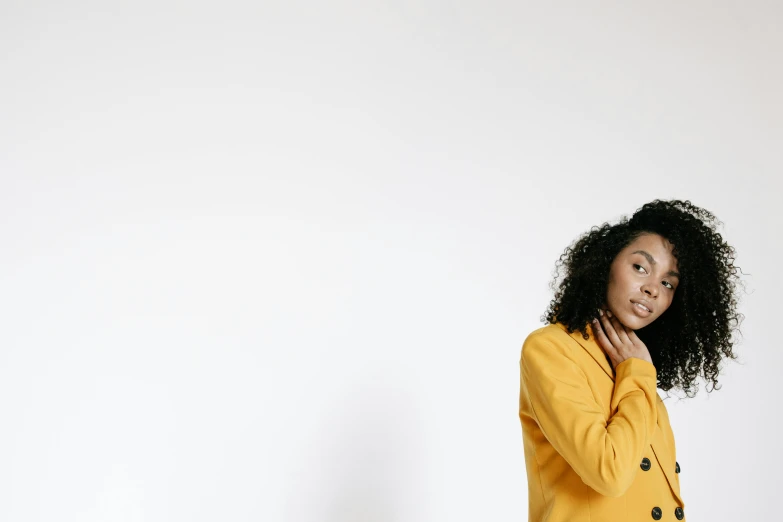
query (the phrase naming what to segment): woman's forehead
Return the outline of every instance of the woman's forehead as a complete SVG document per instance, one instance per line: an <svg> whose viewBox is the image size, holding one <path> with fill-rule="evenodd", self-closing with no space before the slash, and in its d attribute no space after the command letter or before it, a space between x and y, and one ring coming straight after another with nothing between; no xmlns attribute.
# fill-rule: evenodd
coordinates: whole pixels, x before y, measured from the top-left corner
<svg viewBox="0 0 783 522"><path fill-rule="evenodd" d="M676 265L676 258L672 253L674 246L665 238L657 234L648 233L643 234L636 238L623 249L622 253L625 255L640 254L649 259L651 263L655 264L659 263L663 264L668 263Z"/></svg>

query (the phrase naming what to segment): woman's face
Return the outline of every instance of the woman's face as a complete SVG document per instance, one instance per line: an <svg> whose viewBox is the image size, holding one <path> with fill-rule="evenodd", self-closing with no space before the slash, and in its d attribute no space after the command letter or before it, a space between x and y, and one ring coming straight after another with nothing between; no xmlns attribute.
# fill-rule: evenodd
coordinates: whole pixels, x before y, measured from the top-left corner
<svg viewBox="0 0 783 522"><path fill-rule="evenodd" d="M658 234L646 233L639 236L618 254L611 265L606 300L607 306L622 324L633 330L638 330L650 324L664 313L671 304L679 281L676 258L672 254L673 246L664 238Z"/></svg>

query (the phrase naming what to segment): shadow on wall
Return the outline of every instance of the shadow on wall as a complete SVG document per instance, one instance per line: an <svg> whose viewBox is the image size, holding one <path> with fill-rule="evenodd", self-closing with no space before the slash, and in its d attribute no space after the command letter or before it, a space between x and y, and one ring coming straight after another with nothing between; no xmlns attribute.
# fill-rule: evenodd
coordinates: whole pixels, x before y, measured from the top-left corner
<svg viewBox="0 0 783 522"><path fill-rule="evenodd" d="M404 520L425 519L431 498L427 490L427 456L423 425L423 411L403 382L395 382L394 376L387 373L363 376L361 383L347 383L343 394L324 411L316 429L307 438L307 447L290 488L286 504L287 520L299 522L388 522Z"/></svg>

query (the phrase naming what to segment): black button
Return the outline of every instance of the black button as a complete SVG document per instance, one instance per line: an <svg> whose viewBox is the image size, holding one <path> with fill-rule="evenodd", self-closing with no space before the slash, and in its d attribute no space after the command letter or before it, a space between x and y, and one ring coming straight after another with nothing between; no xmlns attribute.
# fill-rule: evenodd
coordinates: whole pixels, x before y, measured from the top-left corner
<svg viewBox="0 0 783 522"><path fill-rule="evenodd" d="M662 517L662 510L658 507L654 507L651 512L653 520L660 520Z"/></svg>
<svg viewBox="0 0 783 522"><path fill-rule="evenodd" d="M684 512L682 508L681 507L677 507L675 510L675 517L679 520L683 520L684 516Z"/></svg>
<svg viewBox="0 0 783 522"><path fill-rule="evenodd" d="M676 467L675 471L676 473L680 473L681 469L680 471L680 466L676 461Z"/></svg>
<svg viewBox="0 0 783 522"><path fill-rule="evenodd" d="M650 470L651 466L651 462L648 458L644 457L640 465L641 469L645 471L646 471Z"/></svg>

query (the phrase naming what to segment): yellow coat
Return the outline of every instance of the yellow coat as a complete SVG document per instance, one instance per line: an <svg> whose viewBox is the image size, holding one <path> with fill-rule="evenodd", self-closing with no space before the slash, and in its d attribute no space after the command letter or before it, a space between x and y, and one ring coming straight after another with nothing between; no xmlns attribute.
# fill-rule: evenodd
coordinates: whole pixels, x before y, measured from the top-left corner
<svg viewBox="0 0 783 522"><path fill-rule="evenodd" d="M547 325L531 333L523 344L520 361L520 389L519 412L522 428L528 487L529 522L627 522L661 520L666 521L685 520L684 505L681 496L674 438L665 405L657 392L656 368L650 363L638 358L630 358L619 364L614 371L605 353L597 343L589 329L590 339L585 341L579 332L568 333L562 324Z"/></svg>

